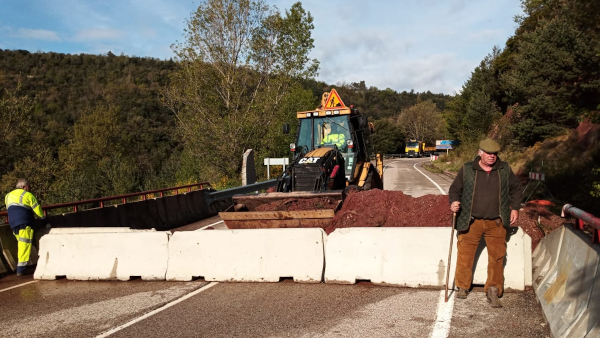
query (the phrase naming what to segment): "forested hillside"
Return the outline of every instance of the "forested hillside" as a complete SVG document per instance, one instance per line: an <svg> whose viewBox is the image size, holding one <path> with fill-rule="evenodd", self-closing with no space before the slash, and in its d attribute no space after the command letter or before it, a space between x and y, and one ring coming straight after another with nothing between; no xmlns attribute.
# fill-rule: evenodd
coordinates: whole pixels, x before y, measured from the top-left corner
<svg viewBox="0 0 600 338"><path fill-rule="evenodd" d="M464 158L471 158L476 141L487 135L496 139L504 146L506 159L519 166L518 170L525 174L531 170L545 173L547 178L546 184L558 200L576 203L589 210L600 210L600 186L599 182L600 142L591 134L581 134L582 130L590 130L589 123L600 122L600 14L600 2L581 0L523 0L522 4L525 14L516 20L519 25L514 36L509 39L503 49L495 48L480 64L465 83L460 94L448 102L445 114L449 132L464 143ZM589 125L575 129L584 120ZM569 146L562 145L568 141Z"/></svg>
<svg viewBox="0 0 600 338"><path fill-rule="evenodd" d="M356 106L375 123L374 145L378 153L399 153L406 138L419 138L430 144L436 139L457 139L463 144L447 160L459 166L475 154L479 140L490 135L504 146L501 155L525 175L530 170L545 171L549 188L559 201L581 202L582 207L600 206L600 146L595 134L578 135L576 130L598 131L600 95L600 2L581 0L523 0L524 15L515 19L519 27L503 48L495 47L472 73L456 96L370 87L363 81L331 85L315 80L320 63L308 57L314 47L312 15L298 2L283 12L262 3L235 2L225 9L220 0L206 0L189 16L183 40L173 46L174 60L107 55L72 55L0 50L0 194L11 190L18 177L30 178L44 204L85 199L208 180L219 188L238 185L242 151L255 148L258 174L266 177L261 158L288 156L296 125L295 112L315 108L323 92L335 87L346 104ZM282 135L281 124L291 123L292 134ZM220 12L230 12L229 21L215 20ZM220 39L215 34L227 34L231 39ZM551 151L562 142L561 151Z"/></svg>
<svg viewBox="0 0 600 338"><path fill-rule="evenodd" d="M205 177L195 168L197 161L181 144L181 125L174 114L163 101L166 86L177 67L176 61L122 56L108 55L73 55L54 53L32 53L21 50L0 50L0 104L2 133L0 140L0 172L2 193L11 190L18 177L28 177L34 182L38 194L45 204L71 201L145 190L204 180L222 184L223 177ZM374 120L397 117L400 112L416 103L419 97L434 100L442 110L449 96L442 94L403 92L367 87L364 82L356 84L336 86L346 103L357 106ZM307 110L315 107L322 92L331 89L331 85L307 78L302 84L305 91L302 109ZM287 156L285 141L280 146L283 150L270 156ZM231 153L232 161L241 161L241 154ZM278 134L282 128L278 125L272 127ZM400 142L404 140L398 135L393 135ZM295 110L289 112L289 116L295 117ZM400 147L395 143L387 147ZM381 135L387 137L383 128Z"/></svg>

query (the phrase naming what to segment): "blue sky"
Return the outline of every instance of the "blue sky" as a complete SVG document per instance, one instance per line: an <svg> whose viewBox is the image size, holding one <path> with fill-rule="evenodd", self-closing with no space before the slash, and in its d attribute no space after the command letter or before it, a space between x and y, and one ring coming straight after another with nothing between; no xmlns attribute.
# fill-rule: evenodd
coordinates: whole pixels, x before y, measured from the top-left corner
<svg viewBox="0 0 600 338"><path fill-rule="evenodd" d="M388 1L332 0L328 1L306 0L301 3L313 15L315 27L313 34L315 46L311 56L322 62L318 79L331 84L349 83L364 80L367 85L385 89L441 92L450 94L459 90L472 71L495 45L503 47L507 38L514 34L516 27L513 17L522 13L519 0L408 0ZM22 49L45 52L105 54L109 51L119 54L167 59L173 56L170 45L178 40L182 40L185 19L197 8L199 1L177 0L42 0L33 1L0 0L0 49ZM267 4L276 5L282 12L297 0L266 0Z"/></svg>

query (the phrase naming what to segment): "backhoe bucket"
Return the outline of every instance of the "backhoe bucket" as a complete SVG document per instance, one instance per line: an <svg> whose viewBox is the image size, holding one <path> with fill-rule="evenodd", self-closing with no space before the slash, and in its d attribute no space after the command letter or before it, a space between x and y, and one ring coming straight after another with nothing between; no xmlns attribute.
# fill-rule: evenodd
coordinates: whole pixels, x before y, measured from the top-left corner
<svg viewBox="0 0 600 338"><path fill-rule="evenodd" d="M239 195L233 196L233 201L234 205L225 212L220 212L219 215L229 229L247 229L270 228L309 228L314 227L325 228L329 226L336 212L341 206L343 198L342 191L333 191L329 192L316 192L266 193L255 195ZM325 207L322 209L291 211L255 211L258 206L280 201L290 201L302 199L314 199L316 198L331 198L333 207Z"/></svg>

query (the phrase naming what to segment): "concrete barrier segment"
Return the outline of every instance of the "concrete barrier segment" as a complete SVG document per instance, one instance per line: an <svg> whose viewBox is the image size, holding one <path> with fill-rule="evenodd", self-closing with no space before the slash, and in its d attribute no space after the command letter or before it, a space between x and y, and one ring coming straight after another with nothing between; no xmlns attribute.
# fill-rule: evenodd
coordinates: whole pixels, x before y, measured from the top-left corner
<svg viewBox="0 0 600 338"><path fill-rule="evenodd" d="M532 279L534 290L538 293L539 286L544 284L544 280L555 274L556 264L563 240L565 227L561 227L543 238L539 243L532 255Z"/></svg>
<svg viewBox="0 0 600 338"><path fill-rule="evenodd" d="M41 279L52 280L65 275L67 279L78 280L128 280L133 276L138 276L145 280L164 280L168 263L168 245L170 232L145 231L133 231L129 232L93 233L51 233L41 237L38 263L33 279Z"/></svg>
<svg viewBox="0 0 600 338"><path fill-rule="evenodd" d="M169 263L166 278L172 281L188 281L195 277L203 277L208 281L263 282L278 282L283 277L293 277L294 281L308 283L318 283L322 281L324 265L324 231L319 228L305 228L303 229L257 229L177 232L172 236L169 247Z"/></svg>
<svg viewBox="0 0 600 338"><path fill-rule="evenodd" d="M530 236L526 235L523 238L523 248L524 264L524 268L525 278L524 283L526 287L529 286L530 288L533 284L532 259L532 240Z"/></svg>
<svg viewBox="0 0 600 338"><path fill-rule="evenodd" d="M325 249L326 264L325 275L325 283L352 284L359 280L370 280L372 283L413 287L444 287L446 278L447 261L450 242L450 228L348 228L336 230L328 236ZM521 231L512 237L507 250L507 264L505 268L505 288L523 290L525 281L523 244L528 236ZM484 249L477 259L473 283L484 284L487 277L487 250ZM457 255L456 246L456 238L454 238L450 274L450 285L452 288Z"/></svg>
<svg viewBox="0 0 600 338"><path fill-rule="evenodd" d="M599 319L598 312L597 299L591 300L593 295L598 293L598 270L600 262L600 245L591 245L588 237L580 231L575 231L568 227L564 227L564 233L555 269L548 269L549 273L538 286L536 290L537 296L554 337L584 337ZM595 312L595 317L591 317L590 309ZM594 307L589 307L590 299ZM552 241L552 237L547 239Z"/></svg>
<svg viewBox="0 0 600 338"><path fill-rule="evenodd" d="M89 233L116 233L133 232L137 233L146 232L154 232L157 230L153 229L142 230L127 228L129 227L76 227L72 228L52 228L49 233L52 234L66 234Z"/></svg>

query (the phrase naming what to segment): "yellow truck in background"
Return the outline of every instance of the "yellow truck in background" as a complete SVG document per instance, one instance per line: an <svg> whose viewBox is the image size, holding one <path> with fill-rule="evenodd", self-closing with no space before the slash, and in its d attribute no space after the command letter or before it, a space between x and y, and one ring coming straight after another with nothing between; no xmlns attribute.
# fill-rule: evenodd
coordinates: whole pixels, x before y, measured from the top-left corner
<svg viewBox="0 0 600 338"><path fill-rule="evenodd" d="M406 142L405 151L405 157L415 157L419 158L425 156L430 156L436 153L436 146L427 146L424 142L415 139L411 139Z"/></svg>

